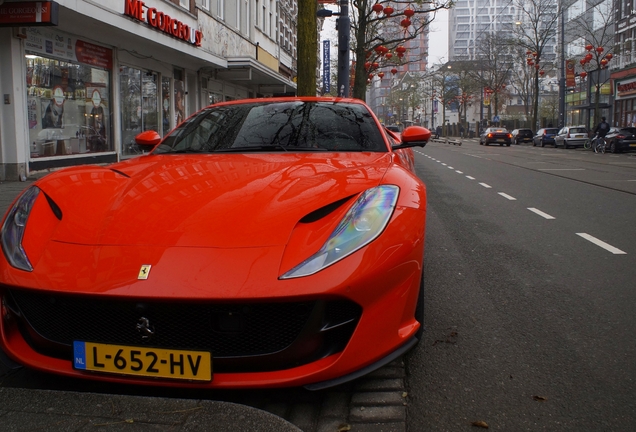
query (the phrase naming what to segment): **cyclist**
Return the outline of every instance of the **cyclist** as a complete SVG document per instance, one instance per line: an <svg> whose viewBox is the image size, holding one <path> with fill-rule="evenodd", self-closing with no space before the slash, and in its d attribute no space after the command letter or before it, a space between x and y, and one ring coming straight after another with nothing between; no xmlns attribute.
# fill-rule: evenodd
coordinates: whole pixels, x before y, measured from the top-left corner
<svg viewBox="0 0 636 432"><path fill-rule="evenodd" d="M610 129L610 125L606 121L606 117L602 117L600 122L594 130L594 134L597 136L596 141L595 150L596 152L596 146L601 142L601 138L604 142L605 137L609 131Z"/></svg>

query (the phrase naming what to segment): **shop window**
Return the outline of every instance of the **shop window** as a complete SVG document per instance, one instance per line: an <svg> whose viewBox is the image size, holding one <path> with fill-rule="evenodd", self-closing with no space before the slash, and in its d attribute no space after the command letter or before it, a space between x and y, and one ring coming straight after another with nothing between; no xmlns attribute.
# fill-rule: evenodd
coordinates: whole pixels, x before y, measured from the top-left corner
<svg viewBox="0 0 636 432"><path fill-rule="evenodd" d="M26 58L27 109L31 158L55 157L67 155L113 151L113 145L110 126L111 109L110 102L110 71L71 61L62 61L27 53Z"/></svg>
<svg viewBox="0 0 636 432"><path fill-rule="evenodd" d="M157 76L154 72L144 71L132 67L122 66L120 70L120 93L122 124L122 155L130 155L138 153L138 149L134 144L134 137L142 131L152 130L160 132L159 125L158 94Z"/></svg>
<svg viewBox="0 0 636 432"><path fill-rule="evenodd" d="M170 88L170 79L166 77L162 77L162 128L164 137L171 129L172 127L170 120L171 118L171 112L172 100Z"/></svg>

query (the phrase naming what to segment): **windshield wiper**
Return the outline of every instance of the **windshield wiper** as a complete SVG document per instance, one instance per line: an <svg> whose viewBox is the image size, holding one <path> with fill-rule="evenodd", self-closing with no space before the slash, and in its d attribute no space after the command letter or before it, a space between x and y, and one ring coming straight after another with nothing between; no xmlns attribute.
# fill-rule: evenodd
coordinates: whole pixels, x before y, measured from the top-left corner
<svg viewBox="0 0 636 432"><path fill-rule="evenodd" d="M264 145L262 146L250 146L227 148L215 149L214 152L235 152L239 153L248 152L270 151L281 150L286 152L293 151L313 152L324 151L329 151L323 148L307 147L288 146L278 145Z"/></svg>

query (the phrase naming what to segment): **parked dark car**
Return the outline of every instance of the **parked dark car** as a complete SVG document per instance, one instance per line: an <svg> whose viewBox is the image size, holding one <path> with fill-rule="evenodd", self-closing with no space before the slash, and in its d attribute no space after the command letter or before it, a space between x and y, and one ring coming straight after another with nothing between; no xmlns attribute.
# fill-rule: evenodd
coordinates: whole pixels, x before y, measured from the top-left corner
<svg viewBox="0 0 636 432"><path fill-rule="evenodd" d="M573 147L583 147L588 139L589 135L588 130L583 126L564 126L558 133L554 138L555 143L555 147L561 146L566 149Z"/></svg>
<svg viewBox="0 0 636 432"><path fill-rule="evenodd" d="M533 138L533 146L539 145L543 148L546 144L550 144L556 147L554 138L558 134L559 128L540 128L536 133Z"/></svg>
<svg viewBox="0 0 636 432"><path fill-rule="evenodd" d="M512 135L507 129L498 127L487 128L480 136L480 145L484 145L495 144L510 146L512 141Z"/></svg>
<svg viewBox="0 0 636 432"><path fill-rule="evenodd" d="M524 142L531 143L533 139L534 133L531 129L515 129L511 132L513 143L518 145Z"/></svg>
<svg viewBox="0 0 636 432"><path fill-rule="evenodd" d="M626 151L636 151L636 127L624 127L622 128L611 128L609 132L606 136L606 148L608 148L611 153L618 153Z"/></svg>

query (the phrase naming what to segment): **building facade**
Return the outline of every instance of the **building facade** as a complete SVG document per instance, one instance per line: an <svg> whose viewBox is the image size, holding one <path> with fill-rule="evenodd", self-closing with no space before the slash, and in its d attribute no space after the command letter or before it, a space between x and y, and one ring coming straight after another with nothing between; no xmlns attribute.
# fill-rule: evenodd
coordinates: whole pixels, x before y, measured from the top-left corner
<svg viewBox="0 0 636 432"><path fill-rule="evenodd" d="M0 84L4 98L0 111L0 180L18 180L33 172L89 163L109 163L139 154L133 138L143 130L156 130L163 136L195 111L214 102L287 93L295 91L295 44L296 0L288 0L285 5L275 0L99 0L61 0L57 2L5 1L0 7Z"/></svg>

